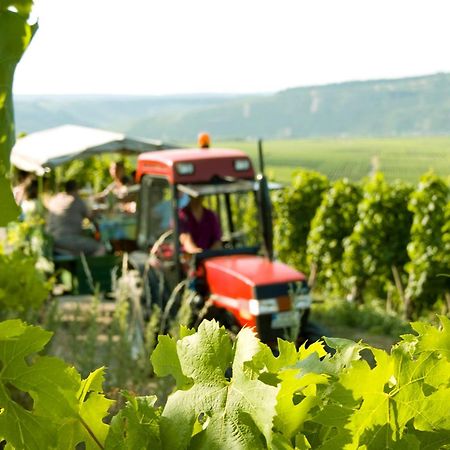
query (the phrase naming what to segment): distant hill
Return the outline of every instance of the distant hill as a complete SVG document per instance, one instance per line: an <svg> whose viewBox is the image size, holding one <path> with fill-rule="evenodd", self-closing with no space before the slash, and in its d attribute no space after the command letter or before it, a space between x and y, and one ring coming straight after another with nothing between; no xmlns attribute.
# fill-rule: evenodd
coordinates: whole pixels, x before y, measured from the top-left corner
<svg viewBox="0 0 450 450"><path fill-rule="evenodd" d="M194 110L198 108L208 108L235 98L231 96L222 95L170 96L159 97L155 96L67 96L14 96L14 102L17 133L24 132L28 133L69 123L74 124L102 128L113 131L126 132L138 122L145 126L145 122L160 114L175 115ZM150 136L144 130L143 136Z"/></svg>
<svg viewBox="0 0 450 450"><path fill-rule="evenodd" d="M327 137L439 135L450 134L450 74L438 74L426 76L389 80L363 81L288 89L274 94L245 96L206 95L154 97L105 96L19 96L15 97L15 108L17 132L30 132L67 123L73 123L129 133L130 135L182 142L193 142L198 131L207 130L213 135L215 140L260 137L267 139Z"/></svg>

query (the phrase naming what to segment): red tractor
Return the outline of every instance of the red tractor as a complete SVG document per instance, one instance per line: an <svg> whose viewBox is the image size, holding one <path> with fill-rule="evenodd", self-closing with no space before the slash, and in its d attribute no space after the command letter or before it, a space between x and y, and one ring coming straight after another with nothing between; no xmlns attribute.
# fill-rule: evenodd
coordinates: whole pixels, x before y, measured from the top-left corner
<svg viewBox="0 0 450 450"><path fill-rule="evenodd" d="M139 250L130 254L130 263L142 268L148 259L149 249L157 258L150 259L150 269L147 278L152 301L166 307L171 290L185 279L194 293L192 304L196 314L207 309L206 318L214 318L231 330L236 331L244 326L253 327L262 341L269 344L275 344L278 337L288 339L316 339L321 336L308 323L311 300L305 274L273 259L272 230L272 215L269 189L282 187L267 182L263 174L263 158L260 144L261 175L256 176L251 160L243 151L217 148L183 149L156 151L141 154L138 158L136 177L141 186L137 214L137 245ZM179 212L185 201L185 195L192 197L204 196L210 208L214 208L219 217L223 232L222 242L223 248L190 255L184 253L179 240L180 229ZM251 198L255 201L257 216L255 220L259 225L260 245L247 245L241 226L242 209Z"/></svg>

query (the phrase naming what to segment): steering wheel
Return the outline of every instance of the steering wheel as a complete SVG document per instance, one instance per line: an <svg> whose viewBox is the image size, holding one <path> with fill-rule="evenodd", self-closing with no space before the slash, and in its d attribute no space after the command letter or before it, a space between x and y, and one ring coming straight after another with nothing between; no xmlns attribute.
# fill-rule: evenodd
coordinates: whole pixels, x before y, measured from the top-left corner
<svg viewBox="0 0 450 450"><path fill-rule="evenodd" d="M232 248L234 248L238 246L243 246L247 235L247 232L243 230L238 230L224 236L226 238L221 240L225 248L228 248L231 244Z"/></svg>

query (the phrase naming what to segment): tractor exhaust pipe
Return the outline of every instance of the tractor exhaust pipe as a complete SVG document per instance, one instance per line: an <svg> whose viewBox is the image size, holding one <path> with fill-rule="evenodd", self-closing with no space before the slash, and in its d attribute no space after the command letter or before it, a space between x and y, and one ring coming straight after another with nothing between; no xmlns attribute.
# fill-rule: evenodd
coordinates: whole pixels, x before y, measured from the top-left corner
<svg viewBox="0 0 450 450"><path fill-rule="evenodd" d="M264 168L265 170L264 163L264 159L262 145L262 139L258 139L258 153L259 161L260 175L261 173L264 177Z"/></svg>
<svg viewBox="0 0 450 450"><path fill-rule="evenodd" d="M274 256L273 247L273 232L272 211L272 207L267 180L264 174L264 160L262 146L262 140L258 139L258 149L260 173L257 176L258 189L257 194L259 206L259 215L262 228L263 240L266 255L272 261Z"/></svg>

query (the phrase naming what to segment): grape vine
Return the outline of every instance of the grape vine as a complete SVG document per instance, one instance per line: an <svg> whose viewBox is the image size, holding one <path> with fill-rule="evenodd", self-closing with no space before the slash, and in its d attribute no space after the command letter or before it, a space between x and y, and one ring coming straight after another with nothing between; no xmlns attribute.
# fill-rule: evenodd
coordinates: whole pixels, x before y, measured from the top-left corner
<svg viewBox="0 0 450 450"><path fill-rule="evenodd" d="M344 292L343 283L344 275L342 271L341 262L344 249L342 240L350 235L357 220L357 207L361 198L360 188L346 178L335 182L325 194L319 207L311 223L311 229L308 236L307 245L307 253L309 266L311 270L310 284L314 286L317 282L323 289L340 294Z"/></svg>
<svg viewBox="0 0 450 450"><path fill-rule="evenodd" d="M409 278L406 290L407 306L408 304L407 314L410 318L413 309L420 311L433 305L439 297L445 297L449 304L450 282L448 276L450 268L450 222L449 185L441 178L432 173L427 173L421 179L418 187L411 197L408 207L414 216L411 232L411 240L407 249L410 260L406 266Z"/></svg>
<svg viewBox="0 0 450 450"><path fill-rule="evenodd" d="M349 448L441 449L450 448L450 422L447 411L450 394L450 320L442 315L440 328L424 323L412 323L415 334L408 334L388 352L364 344L342 339L327 338L326 343L333 353L326 353L321 342L297 350L292 342L278 341L279 354L276 358L267 346L261 343L250 329L244 328L233 342L225 329L213 321L203 321L197 331L182 327L179 340L162 335L152 357L152 363L158 376L173 376L178 386L163 407L158 407L154 396L140 397L125 392L126 404L111 420L108 411L113 404L102 392L103 368L98 369L83 380L75 370L59 359L38 355L50 338L51 333L16 320L0 323L0 438L16 449L70 449L83 442L86 449L187 449L219 449L230 448L253 449L340 449ZM32 398L27 407L22 406L26 398Z"/></svg>
<svg viewBox="0 0 450 450"><path fill-rule="evenodd" d="M385 180L381 173L377 173L367 180L363 187L363 197L358 206L358 218L351 235L344 240L343 269L347 279L352 298L358 301L362 301L364 291L371 290L378 297L385 295L387 283L393 283L393 277L397 275L407 259L406 252L406 246L409 239L410 214L407 209L407 202L411 189L408 185L401 183L390 186Z"/></svg>
<svg viewBox="0 0 450 450"><path fill-rule="evenodd" d="M287 188L276 195L274 201L275 222L274 231L274 242L277 253L280 259L300 269L305 269L306 265L306 257L307 237L311 226L311 222L317 209L321 202L322 196L328 187L328 181L325 176L314 171L298 170L293 177L292 184Z"/></svg>

